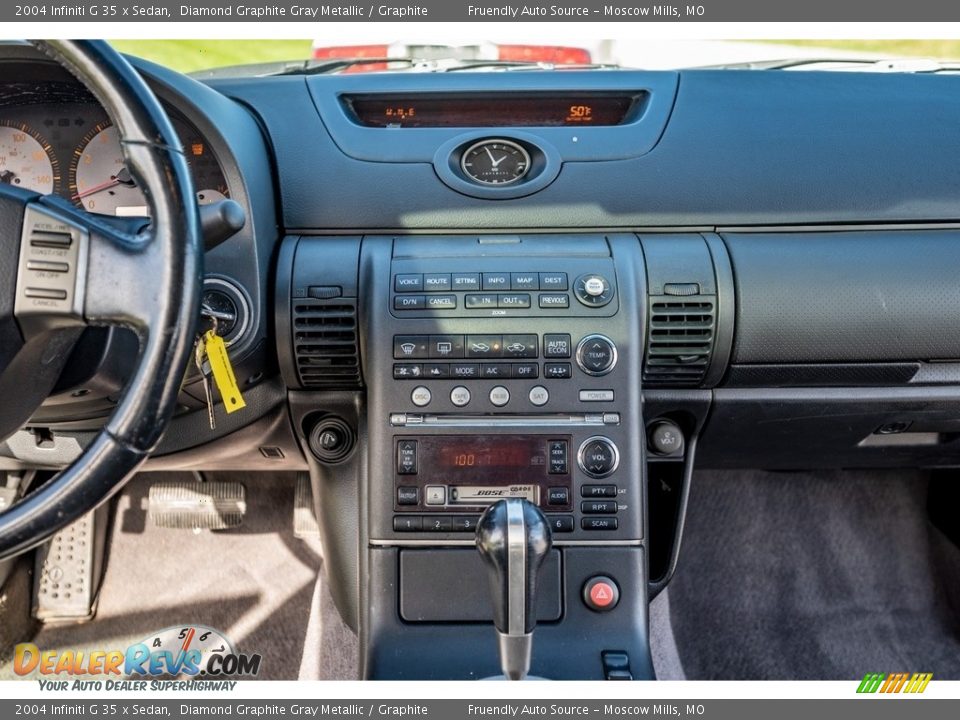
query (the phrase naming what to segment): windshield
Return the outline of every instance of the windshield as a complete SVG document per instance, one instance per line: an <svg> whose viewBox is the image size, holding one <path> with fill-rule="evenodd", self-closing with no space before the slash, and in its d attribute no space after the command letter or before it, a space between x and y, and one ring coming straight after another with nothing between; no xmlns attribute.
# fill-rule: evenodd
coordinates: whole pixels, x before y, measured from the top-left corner
<svg viewBox="0 0 960 720"><path fill-rule="evenodd" d="M549 38L511 39L503 41L458 36L439 44L436 39L383 37L374 33L383 31L369 27L363 35L342 35L300 40L195 40L113 41L117 49L185 73L216 70L220 73L240 76L292 72L325 64L324 72L380 72L445 70L455 66L481 70L527 66L558 68L580 67L666 69L712 66L771 67L810 69L934 71L936 67L917 65L918 58L944 62L960 61L960 40L779 40L749 41L717 40L638 40L631 38L594 40L550 34Z"/></svg>

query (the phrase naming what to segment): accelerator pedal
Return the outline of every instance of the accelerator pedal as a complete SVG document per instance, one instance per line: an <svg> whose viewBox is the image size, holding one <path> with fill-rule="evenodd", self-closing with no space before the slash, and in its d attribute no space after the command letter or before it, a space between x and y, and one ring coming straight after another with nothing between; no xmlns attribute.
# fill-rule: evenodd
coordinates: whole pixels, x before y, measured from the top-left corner
<svg viewBox="0 0 960 720"><path fill-rule="evenodd" d="M95 613L95 606L100 582L108 517L105 504L101 509L93 511L56 533L51 540L37 550L35 561L33 615L39 620L46 623L63 622L81 622L91 619Z"/></svg>
<svg viewBox="0 0 960 720"><path fill-rule="evenodd" d="M319 537L319 529L314 508L309 473L298 473L295 492L293 521L295 537L301 539L313 537Z"/></svg>
<svg viewBox="0 0 960 720"><path fill-rule="evenodd" d="M158 482L151 485L148 496L148 517L155 526L164 528L197 530L202 529L228 529L240 526L247 511L244 485L234 482L201 482L184 480Z"/></svg>

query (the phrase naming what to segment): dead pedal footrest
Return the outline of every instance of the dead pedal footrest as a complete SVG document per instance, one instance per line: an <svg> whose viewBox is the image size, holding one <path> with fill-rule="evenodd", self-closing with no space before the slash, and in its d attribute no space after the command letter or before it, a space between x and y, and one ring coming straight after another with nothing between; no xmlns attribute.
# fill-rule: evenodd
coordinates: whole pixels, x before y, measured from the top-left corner
<svg viewBox="0 0 960 720"><path fill-rule="evenodd" d="M319 530L313 502L311 485L308 473L298 473L295 491L294 510L294 536L300 539L311 537L319 537Z"/></svg>
<svg viewBox="0 0 960 720"><path fill-rule="evenodd" d="M247 509L244 486L240 483L225 482L170 481L153 483L150 488L148 496L148 516L151 522L158 527L177 529L226 529L240 526Z"/></svg>
<svg viewBox="0 0 960 720"><path fill-rule="evenodd" d="M56 533L49 542L44 544L37 550L35 563L33 615L43 622L73 622L87 620L93 617L99 577L99 546L102 542L97 532L97 525L103 523L104 518L93 511Z"/></svg>

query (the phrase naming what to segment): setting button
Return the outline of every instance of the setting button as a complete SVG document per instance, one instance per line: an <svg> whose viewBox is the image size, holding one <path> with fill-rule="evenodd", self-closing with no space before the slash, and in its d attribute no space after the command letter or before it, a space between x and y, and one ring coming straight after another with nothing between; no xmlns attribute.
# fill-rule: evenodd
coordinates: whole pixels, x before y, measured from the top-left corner
<svg viewBox="0 0 960 720"><path fill-rule="evenodd" d="M470 291L481 290L480 277L479 273L453 273L451 276L452 290L457 291Z"/></svg>
<svg viewBox="0 0 960 720"><path fill-rule="evenodd" d="M417 440L400 440L397 445L397 473L403 475L417 474Z"/></svg>
<svg viewBox="0 0 960 720"><path fill-rule="evenodd" d="M502 407L508 403L510 398L509 390L502 386L496 386L489 392L489 399L492 404L497 407Z"/></svg>
<svg viewBox="0 0 960 720"><path fill-rule="evenodd" d="M578 345L576 353L577 364L587 374L595 376L601 376L611 372L617 361L617 350L612 340L602 335L588 335L582 339Z"/></svg>
<svg viewBox="0 0 960 720"><path fill-rule="evenodd" d="M608 476L616 470L619 463L619 453L613 442L604 437L595 436L584 441L580 448L578 455L578 460L581 470L591 477L600 478Z"/></svg>
<svg viewBox="0 0 960 720"><path fill-rule="evenodd" d="M465 406L470 402L471 394L467 388L463 386L458 386L451 389L450 398L452 404L457 407L461 407Z"/></svg>
<svg viewBox="0 0 960 720"><path fill-rule="evenodd" d="M419 386L413 390L411 394L411 401L418 407L423 407L431 403L432 397L430 390L424 386Z"/></svg>

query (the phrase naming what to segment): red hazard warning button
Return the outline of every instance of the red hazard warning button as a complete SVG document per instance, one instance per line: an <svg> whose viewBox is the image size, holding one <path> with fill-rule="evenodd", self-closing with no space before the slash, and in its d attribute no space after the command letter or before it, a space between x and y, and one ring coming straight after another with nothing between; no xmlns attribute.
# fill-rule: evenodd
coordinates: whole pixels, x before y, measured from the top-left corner
<svg viewBox="0 0 960 720"><path fill-rule="evenodd" d="M614 580L605 576L595 576L586 582L583 589L583 602L591 609L598 612L608 611L612 609L618 604L620 596L618 587Z"/></svg>

